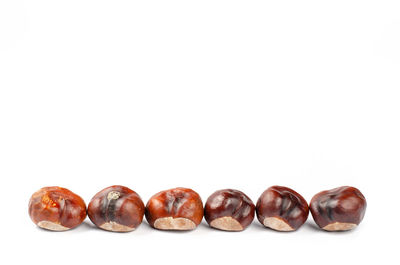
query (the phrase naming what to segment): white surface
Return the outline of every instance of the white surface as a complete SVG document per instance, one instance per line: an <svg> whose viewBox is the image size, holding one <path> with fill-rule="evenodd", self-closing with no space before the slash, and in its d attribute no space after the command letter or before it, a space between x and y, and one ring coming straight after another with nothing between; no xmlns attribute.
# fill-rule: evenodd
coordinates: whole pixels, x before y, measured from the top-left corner
<svg viewBox="0 0 400 265"><path fill-rule="evenodd" d="M262 264L393 264L398 262L399 212L398 187L400 152L399 102L400 76L400 1L188 1L54 1L32 1L2 0L0 4L0 170L2 194L1 227L1 264L203 264L248 264L253 261ZM178 186L194 188L205 199L219 188L236 188L245 192L255 201L264 190L273 184L286 185L298 191L308 200L318 191L343 185L357 186L369 200L365 220L357 230L347 233L327 233L315 228L312 218L297 233L281 233L262 228L256 220L245 232L228 233L210 229L204 223L195 231L188 233L161 232L149 228L145 221L134 233L117 234L95 229L88 219L76 230L61 233L47 232L35 227L28 217L27 206L30 195L42 186L55 185L66 187L81 195L87 203L98 190L113 184L126 185L139 193L145 202L157 191Z"/></svg>

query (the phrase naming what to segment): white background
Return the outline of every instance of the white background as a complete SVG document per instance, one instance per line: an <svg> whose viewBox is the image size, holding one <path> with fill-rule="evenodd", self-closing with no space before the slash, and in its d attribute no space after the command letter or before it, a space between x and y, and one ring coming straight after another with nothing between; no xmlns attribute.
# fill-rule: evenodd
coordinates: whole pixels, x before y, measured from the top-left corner
<svg viewBox="0 0 400 265"><path fill-rule="evenodd" d="M394 264L398 259L398 238L399 204L398 187L400 151L400 6L399 1L320 1L221 1L217 0L107 1L39 1L0 0L0 111L1 241L0 264L180 264L247 264L251 262L262 264L367 264ZM182 233L155 231L145 221L135 232L122 234L97 230L88 219L77 229L61 233L49 232L36 228L29 218L26 208L30 195L42 186L59 185L70 189L83 197L87 203L96 192L112 184L126 185L139 193L145 203L155 192L178 186L188 187L198 191L204 200L218 188L236 188L248 194L255 201L265 189L274 184L290 186L309 200L317 192L343 185L353 185L363 192L369 202L365 219L355 231L343 233L328 233L317 229L312 218L296 233L280 233L265 229L255 220L245 232L229 233L209 229L205 222L195 231Z"/></svg>

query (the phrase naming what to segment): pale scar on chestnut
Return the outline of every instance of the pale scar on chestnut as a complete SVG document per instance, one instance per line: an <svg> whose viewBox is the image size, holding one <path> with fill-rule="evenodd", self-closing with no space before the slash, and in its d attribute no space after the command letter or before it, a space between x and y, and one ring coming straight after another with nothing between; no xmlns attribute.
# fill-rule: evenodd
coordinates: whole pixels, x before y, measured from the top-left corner
<svg viewBox="0 0 400 265"><path fill-rule="evenodd" d="M179 218L181 217L175 218L169 217L165 217L163 218L158 218L154 223L154 227L158 229L165 230L192 230L196 228L196 224L192 221L186 218Z"/></svg>
<svg viewBox="0 0 400 265"><path fill-rule="evenodd" d="M293 231L294 229L288 224L284 221L278 217L266 217L263 222L264 226L265 226L278 231Z"/></svg>
<svg viewBox="0 0 400 265"><path fill-rule="evenodd" d="M41 221L37 223L38 226L44 229L55 231L65 231L70 229L71 228L65 227L57 223L52 222L48 221Z"/></svg>
<svg viewBox="0 0 400 265"><path fill-rule="evenodd" d="M109 200L116 200L120 197L120 193L116 191L112 191L108 193L107 198Z"/></svg>
<svg viewBox="0 0 400 265"><path fill-rule="evenodd" d="M210 226L213 227L217 229L229 231L242 231L243 229L243 228L239 222L231 217L219 217L221 218L214 219L214 220L210 222Z"/></svg>

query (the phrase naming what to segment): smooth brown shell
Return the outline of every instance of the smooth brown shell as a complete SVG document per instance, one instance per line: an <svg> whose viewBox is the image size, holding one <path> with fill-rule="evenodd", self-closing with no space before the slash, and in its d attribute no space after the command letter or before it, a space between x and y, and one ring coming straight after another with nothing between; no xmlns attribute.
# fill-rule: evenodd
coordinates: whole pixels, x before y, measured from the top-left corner
<svg viewBox="0 0 400 265"><path fill-rule="evenodd" d="M42 228L55 231L61 231L68 230L77 226L83 222L86 217L86 205L83 199L78 195L65 188L54 186L50 187L45 187L40 189L31 196L29 203L29 214L33 222Z"/></svg>
<svg viewBox="0 0 400 265"><path fill-rule="evenodd" d="M213 193L207 200L204 211L204 215L205 219L209 225L220 230L233 231L241 231L251 224L255 215L255 206L251 199L247 195L240 191L232 189L226 189L222 190L219 190Z"/></svg>
<svg viewBox="0 0 400 265"><path fill-rule="evenodd" d="M115 185L116 186L111 186L104 189L99 192L93 197L88 206L88 215L91 221L98 227L105 230L117 232L126 232L134 230L141 224L144 214L145 208L144 204L140 197L135 191L123 186Z"/></svg>
<svg viewBox="0 0 400 265"><path fill-rule="evenodd" d="M364 195L356 188L348 186L344 186L333 189L320 192L313 197L310 203L310 210L315 221L320 228L330 231L336 231L349 230L355 228L363 219L367 205Z"/></svg>
<svg viewBox="0 0 400 265"><path fill-rule="evenodd" d="M309 209L307 201L297 192L287 187L279 186L272 186L263 192L258 200L256 208L257 216L258 219L262 224L279 231L291 231L296 230L304 224L308 217Z"/></svg>
<svg viewBox="0 0 400 265"><path fill-rule="evenodd" d="M200 224L203 217L203 204L199 195L193 190L185 188L174 188L157 193L151 197L146 206L145 216L150 226L154 228L165 230L190 230L195 228Z"/></svg>

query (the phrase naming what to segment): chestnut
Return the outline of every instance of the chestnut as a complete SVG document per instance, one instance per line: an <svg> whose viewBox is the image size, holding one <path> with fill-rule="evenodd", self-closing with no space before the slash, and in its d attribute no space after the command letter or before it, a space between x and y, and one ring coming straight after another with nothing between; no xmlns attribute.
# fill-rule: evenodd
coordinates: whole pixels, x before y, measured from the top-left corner
<svg viewBox="0 0 400 265"><path fill-rule="evenodd" d="M138 194L129 188L123 186L115 185L106 188L97 193L91 200L88 206L88 215L91 221L98 227L107 231L122 232L134 231L141 223L143 219L145 209L144 204Z"/></svg>
<svg viewBox="0 0 400 265"><path fill-rule="evenodd" d="M315 221L319 227L327 231L346 231L357 227L364 217L367 205L366 200L362 193L356 188L348 186L344 186L320 192L313 197L310 203L310 210Z"/></svg>
<svg viewBox="0 0 400 265"><path fill-rule="evenodd" d="M43 187L32 195L29 202L29 215L33 222L38 226L45 229L55 231L64 231L75 227L82 223L86 217L86 205L83 199L76 194L65 188L53 186L51 187Z"/></svg>
<svg viewBox="0 0 400 265"><path fill-rule="evenodd" d="M308 217L309 209L307 201L297 192L287 187L279 186L272 186L263 192L258 200L256 207L256 211L259 222L265 226L278 231L292 231L296 230L304 224Z"/></svg>
<svg viewBox="0 0 400 265"><path fill-rule="evenodd" d="M162 230L193 230L200 224L203 217L203 204L199 195L193 190L186 188L175 188L159 192L152 196L147 203L145 215L148 222L151 227Z"/></svg>
<svg viewBox="0 0 400 265"><path fill-rule="evenodd" d="M205 219L210 226L217 229L227 231L241 231L251 224L255 215L255 205L249 197L241 191L232 189L224 189L214 192L207 200L204 210L204 215Z"/></svg>

